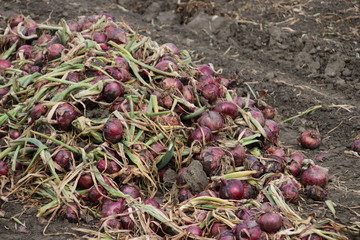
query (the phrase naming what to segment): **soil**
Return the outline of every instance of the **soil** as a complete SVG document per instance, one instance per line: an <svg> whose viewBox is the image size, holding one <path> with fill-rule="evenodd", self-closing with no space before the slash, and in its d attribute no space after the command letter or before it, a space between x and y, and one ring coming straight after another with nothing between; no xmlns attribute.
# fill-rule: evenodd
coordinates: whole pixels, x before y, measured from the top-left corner
<svg viewBox="0 0 360 240"><path fill-rule="evenodd" d="M305 199L296 208L305 213L333 219L337 222L348 225L360 224L360 157L349 152L349 147L352 141L360 132L360 21L359 2L355 0L330 0L326 1L314 0L266 0L233 1L224 0L202 1L122 0L94 1L82 0L73 1L67 0L1 0L0 14L6 17L16 13L28 14L36 21L58 22L61 18L74 19L78 16L109 12L119 19L123 19L130 24L141 33L150 36L159 43L174 42L179 48L191 50L195 59L203 63L211 63L227 77L233 77L236 81L235 88L239 95L245 96L249 93L253 99L253 93L260 97L277 109L276 121L282 121L298 114L314 106L321 105L319 109L281 124L281 140L284 146L291 149L301 151L317 163L329 169L332 182L329 186L329 199L335 203L336 216L332 215L324 202L316 202ZM36 218L36 206L22 213L24 203L8 202L0 207L6 212L4 218L0 218L0 239L44 239L43 229L46 224ZM317 150L303 150L297 143L297 138L304 129L318 129L323 138L323 143ZM46 239L69 239L77 236L62 234L69 232L80 234L70 229L77 226L58 219L50 224L46 232L59 234L55 236L46 236ZM13 216L25 224L26 229L14 221ZM89 227L82 223L80 227Z"/></svg>

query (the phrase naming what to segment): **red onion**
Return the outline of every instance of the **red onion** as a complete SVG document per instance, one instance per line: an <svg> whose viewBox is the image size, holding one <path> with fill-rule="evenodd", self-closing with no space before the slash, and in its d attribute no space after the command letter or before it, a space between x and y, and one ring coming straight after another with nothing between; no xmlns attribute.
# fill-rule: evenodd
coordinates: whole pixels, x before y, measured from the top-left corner
<svg viewBox="0 0 360 240"><path fill-rule="evenodd" d="M302 147L310 149L315 149L319 147L322 141L322 139L318 131L316 130L305 130L301 135L298 140Z"/></svg>
<svg viewBox="0 0 360 240"><path fill-rule="evenodd" d="M15 129L10 129L9 132L9 137L14 140L15 139L19 138L21 136L21 132Z"/></svg>
<svg viewBox="0 0 360 240"><path fill-rule="evenodd" d="M152 198L149 198L145 200L144 203L144 204L151 205L156 208L160 209L160 205L159 202Z"/></svg>
<svg viewBox="0 0 360 240"><path fill-rule="evenodd" d="M138 188L134 186L130 185L125 185L123 186L119 189L122 193L123 193L130 196L135 199L141 197L141 194Z"/></svg>
<svg viewBox="0 0 360 240"><path fill-rule="evenodd" d="M110 118L106 123L104 126L103 131L104 138L108 141L112 143L117 143L122 139L123 133L123 129L122 124L120 120L116 118Z"/></svg>
<svg viewBox="0 0 360 240"><path fill-rule="evenodd" d="M102 13L99 15L99 19L103 17L105 17L106 22L107 21L111 21L115 22L116 20L114 16L109 13Z"/></svg>
<svg viewBox="0 0 360 240"><path fill-rule="evenodd" d="M179 79L175 78L166 78L162 80L162 85L161 83L162 89L168 90L166 89L176 88L180 90L181 92L183 88L183 84Z"/></svg>
<svg viewBox="0 0 360 240"><path fill-rule="evenodd" d="M215 222L211 228L211 232L212 236L217 236L226 231L230 229L225 224L218 222L216 222L216 224Z"/></svg>
<svg viewBox="0 0 360 240"><path fill-rule="evenodd" d="M192 86L188 85L187 85L183 87L182 92L185 99L187 101L191 103L194 103L195 101L194 91Z"/></svg>
<svg viewBox="0 0 360 240"><path fill-rule="evenodd" d="M159 121L162 125L173 126L179 126L181 123L180 119L178 115L179 114L173 113L163 115L159 116Z"/></svg>
<svg viewBox="0 0 360 240"><path fill-rule="evenodd" d="M77 186L82 189L88 189L94 185L93 179L92 178L90 174L83 174L85 175L81 175L78 181Z"/></svg>
<svg viewBox="0 0 360 240"><path fill-rule="evenodd" d="M178 185L185 185L187 183L184 177L184 173L186 172L187 168L188 167L184 167L180 169L177 174L176 181Z"/></svg>
<svg viewBox="0 0 360 240"><path fill-rule="evenodd" d="M120 83L113 81L112 82L108 82L105 86L103 90L102 95L106 102L112 102L117 98L123 96L124 92L124 88L123 87Z"/></svg>
<svg viewBox="0 0 360 240"><path fill-rule="evenodd" d="M302 165L304 158L304 156L300 153L295 153L297 152L293 153L290 155L290 158L297 162L301 165Z"/></svg>
<svg viewBox="0 0 360 240"><path fill-rule="evenodd" d="M254 119L258 121L261 126L265 126L265 119L261 111L255 110L250 110L250 113Z"/></svg>
<svg viewBox="0 0 360 240"><path fill-rule="evenodd" d="M18 25L19 23L24 21L24 16L22 15L17 14L12 16L8 19L8 22L11 28L12 28Z"/></svg>
<svg viewBox="0 0 360 240"><path fill-rule="evenodd" d="M43 33L38 39L37 41L37 45L44 45L51 41L51 40L53 37L52 35Z"/></svg>
<svg viewBox="0 0 360 240"><path fill-rule="evenodd" d="M24 25L23 25L25 32L24 34L27 36L30 36L35 34L36 32L37 27L37 23L33 20L29 18L26 18L24 21Z"/></svg>
<svg viewBox="0 0 360 240"><path fill-rule="evenodd" d="M70 164L73 157L71 151L67 149L62 149L56 153L54 157L54 162L55 162L61 167L65 169L68 168L69 164Z"/></svg>
<svg viewBox="0 0 360 240"><path fill-rule="evenodd" d="M30 114L31 120L30 118L29 124L33 123L35 120L39 119L42 115L46 114L47 110L47 107L45 105L41 104L38 104L34 106L31 111Z"/></svg>
<svg viewBox="0 0 360 240"><path fill-rule="evenodd" d="M185 188L181 189L178 193L178 198L179 202L182 202L187 200L193 197L193 195L191 191L187 188Z"/></svg>
<svg viewBox="0 0 360 240"><path fill-rule="evenodd" d="M235 96L233 98L234 103L237 105L241 108L245 108L247 101L248 103L248 108L252 108L255 107L255 102L254 100L243 97L239 97Z"/></svg>
<svg viewBox="0 0 360 240"><path fill-rule="evenodd" d="M170 50L171 53L175 55L179 55L180 53L180 52L177 46L173 43L166 43L161 46L165 47Z"/></svg>
<svg viewBox="0 0 360 240"><path fill-rule="evenodd" d="M327 184L329 180L328 170L324 168L317 165L310 165L307 169L302 172L300 176L301 183L306 186L307 185L317 185L323 187L325 187Z"/></svg>
<svg viewBox="0 0 360 240"><path fill-rule="evenodd" d="M31 45L23 45L19 47L17 51L18 56L21 53L19 52L23 53L23 54L25 57L25 59L28 59L32 57L33 46Z"/></svg>
<svg viewBox="0 0 360 240"><path fill-rule="evenodd" d="M60 104L57 108L55 112L55 119L60 130L68 130L71 126L72 121L76 119L79 115L75 108L69 104L65 103L64 104Z"/></svg>
<svg viewBox="0 0 360 240"><path fill-rule="evenodd" d="M328 191L323 188L319 186L314 185L314 186L309 185L305 187L305 192L307 196L308 197L316 201L325 201L327 199Z"/></svg>
<svg viewBox="0 0 360 240"><path fill-rule="evenodd" d="M282 194L287 202L294 203L298 202L299 198L299 194L298 187L291 181L289 181L284 184L281 185L280 189L282 193Z"/></svg>
<svg viewBox="0 0 360 240"><path fill-rule="evenodd" d="M8 60L4 60L0 59L0 70L5 70L11 67L11 62Z"/></svg>
<svg viewBox="0 0 360 240"><path fill-rule="evenodd" d="M273 155L281 158L285 157L285 152L283 148L275 147L273 146L267 149L266 148L266 152L270 155Z"/></svg>
<svg viewBox="0 0 360 240"><path fill-rule="evenodd" d="M200 161L206 174L209 176L214 176L219 174L221 167L221 159L225 156L225 152L219 147L208 147L202 151L200 156L201 160Z"/></svg>
<svg viewBox="0 0 360 240"><path fill-rule="evenodd" d="M82 81L82 77L80 73L78 72L72 72L68 73L68 74L66 78L66 80L73 82L78 82Z"/></svg>
<svg viewBox="0 0 360 240"><path fill-rule="evenodd" d="M360 154L360 139L356 139L356 141L355 139L351 145L351 150L352 150Z"/></svg>
<svg viewBox="0 0 360 240"><path fill-rule="evenodd" d="M97 167L100 173L101 172L105 172L111 174L118 172L121 170L120 166L115 162L111 160L106 160L102 159L97 162Z"/></svg>
<svg viewBox="0 0 360 240"><path fill-rule="evenodd" d="M244 161L244 165L247 170L252 170L257 171L257 173L252 175L255 177L260 177L264 172L265 168L263 164L254 156L250 155L251 156L247 156Z"/></svg>
<svg viewBox="0 0 360 240"><path fill-rule="evenodd" d="M224 232L220 234L217 238L217 240L234 240L236 239L234 233L233 233L230 231L224 231Z"/></svg>
<svg viewBox="0 0 360 240"><path fill-rule="evenodd" d="M170 61L162 61L158 62L155 66L156 69L160 70L165 72L178 71L178 68L176 64Z"/></svg>
<svg viewBox="0 0 360 240"><path fill-rule="evenodd" d="M214 76L215 74L214 70L209 66L207 65L201 65L203 66L199 66L197 67L201 74L204 75L210 76Z"/></svg>
<svg viewBox="0 0 360 240"><path fill-rule="evenodd" d="M9 171L9 167L8 166L4 161L0 161L0 175L8 175Z"/></svg>
<svg viewBox="0 0 360 240"><path fill-rule="evenodd" d="M245 220L234 227L233 232L235 233L236 239L241 240L241 239L252 240L257 240L262 239L263 235L263 233L256 221L250 220Z"/></svg>
<svg viewBox="0 0 360 240"><path fill-rule="evenodd" d="M95 42L100 43L105 43L107 40L107 36L103 33L97 32L93 34L92 37Z"/></svg>
<svg viewBox="0 0 360 240"><path fill-rule="evenodd" d="M120 221L123 228L123 229L134 230L135 226L135 224L131 217L130 218L130 214L135 214L135 210L132 208L128 208L121 212L122 216L120 216Z"/></svg>
<svg viewBox="0 0 360 240"><path fill-rule="evenodd" d="M129 71L129 66L128 62L123 58L121 57L118 57L114 58L114 61L116 65L119 69L123 69L124 70Z"/></svg>
<svg viewBox="0 0 360 240"><path fill-rule="evenodd" d="M58 43L54 43L56 44L53 44L49 46L48 47L47 54L48 52L48 59L51 60L58 58L62 55L61 54L65 47L62 45Z"/></svg>
<svg viewBox="0 0 360 240"><path fill-rule="evenodd" d="M286 167L286 168L288 172L289 173L295 177L296 177L300 174L301 170L301 164L300 164L296 161L295 160L291 160Z"/></svg>
<svg viewBox="0 0 360 240"><path fill-rule="evenodd" d="M274 108L269 105L265 105L264 109L261 110L265 119L273 119L275 116L275 108Z"/></svg>
<svg viewBox="0 0 360 240"><path fill-rule="evenodd" d="M229 116L234 119L239 115L238 107L232 102L228 101L224 101L217 104L213 110L214 111L221 113L221 114Z"/></svg>
<svg viewBox="0 0 360 240"><path fill-rule="evenodd" d="M214 111L207 111L209 112L205 112L199 117L198 122L200 126L208 127L210 130L215 131L216 131L224 127L224 120L223 118L218 112Z"/></svg>
<svg viewBox="0 0 360 240"><path fill-rule="evenodd" d="M253 220L258 215L259 211L259 210L254 207L241 207L237 213L236 212L236 216L240 219L245 220Z"/></svg>
<svg viewBox="0 0 360 240"><path fill-rule="evenodd" d="M213 136L211 131L209 128L205 127L198 127L200 128L196 128L190 135L188 139L188 143L190 144L194 142L194 141L198 141L202 143L205 142L205 143L209 142L213 140Z"/></svg>
<svg viewBox="0 0 360 240"><path fill-rule="evenodd" d="M282 158L272 155L268 156L269 159L266 160L265 163L265 172L268 173L273 172L271 173L276 173L283 172L285 165L284 167L284 162Z"/></svg>
<svg viewBox="0 0 360 240"><path fill-rule="evenodd" d="M87 192L88 194L88 199L93 202L93 203L98 204L101 199L102 199L105 194L106 193L104 188L102 186L98 185L96 189L96 186L91 187Z"/></svg>
<svg viewBox="0 0 360 240"><path fill-rule="evenodd" d="M201 89L202 91L202 95L203 97L211 102L212 102L216 101L219 96L220 91L219 87L214 84L207 84Z"/></svg>
<svg viewBox="0 0 360 240"><path fill-rule="evenodd" d="M105 28L105 30L107 37L109 41L112 41L118 44L120 44L127 43L128 41L126 37L126 34L124 30L118 27L116 27L112 25Z"/></svg>
<svg viewBox="0 0 360 240"><path fill-rule="evenodd" d="M244 146L243 146L240 144L237 145L237 146L229 151L232 155L234 159L235 166L238 167L243 165L243 160L244 160L246 156L246 152Z"/></svg>
<svg viewBox="0 0 360 240"><path fill-rule="evenodd" d="M274 233L280 230L282 226L283 222L283 220L282 216L276 213L265 213L258 218L257 222L262 230L269 233Z"/></svg>
<svg viewBox="0 0 360 240"><path fill-rule="evenodd" d="M103 218L107 217L121 213L122 210L124 206L124 200L125 199L121 198L116 201L113 201L107 198L103 200L101 208L101 214Z"/></svg>
<svg viewBox="0 0 360 240"><path fill-rule="evenodd" d="M10 89L11 88L0 88L0 97L2 97L9 93Z"/></svg>
<svg viewBox="0 0 360 240"><path fill-rule="evenodd" d="M157 157L160 154L165 152L167 148L164 144L160 142L155 142L157 143L153 143L150 147L151 147L151 152L153 156L153 157Z"/></svg>
<svg viewBox="0 0 360 240"><path fill-rule="evenodd" d="M186 231L196 236L202 236L203 232L203 230L198 226L190 226L186 228Z"/></svg>
<svg viewBox="0 0 360 240"><path fill-rule="evenodd" d="M216 77L215 80L217 82L226 88L234 81L226 78L220 77Z"/></svg>
<svg viewBox="0 0 360 240"><path fill-rule="evenodd" d="M236 179L232 179L228 180L222 179L219 191L220 198L227 199L231 199L238 200L242 199L244 191L243 185L242 182Z"/></svg>
<svg viewBox="0 0 360 240"><path fill-rule="evenodd" d="M258 191L256 187L252 185L245 181L242 181L243 187L243 194L242 199L252 199L256 198L256 197L258 193Z"/></svg>
<svg viewBox="0 0 360 240"><path fill-rule="evenodd" d="M79 207L74 203L67 203L69 204L65 205L64 212L64 218L66 218L69 222L73 222L74 223L79 221Z"/></svg>

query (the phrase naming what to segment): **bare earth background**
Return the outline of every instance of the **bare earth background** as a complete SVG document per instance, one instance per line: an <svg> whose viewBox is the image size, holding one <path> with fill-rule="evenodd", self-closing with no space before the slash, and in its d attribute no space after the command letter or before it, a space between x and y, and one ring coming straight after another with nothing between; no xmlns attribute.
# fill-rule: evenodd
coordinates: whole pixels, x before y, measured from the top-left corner
<svg viewBox="0 0 360 240"><path fill-rule="evenodd" d="M323 202L316 202L305 200L293 207L302 212L318 216L331 218L342 224L360 224L360 158L347 153L352 140L360 133L360 3L356 0L282 0L232 0L195 1L157 0L76 0L1 0L0 15L7 17L16 13L29 15L38 22L46 21L56 24L61 18L74 19L78 16L109 12L119 19L124 19L142 34L150 36L160 43L172 42L182 49L192 50L195 57L203 63L212 63L216 69L222 68L225 76L236 78L238 95L246 95L251 87L254 91L267 91L265 101L277 108L277 120L281 121L317 105L324 106L308 114L283 124L281 128L281 142L288 148L304 151L306 156L322 166L329 167L332 181L329 187L329 198L337 205L335 218ZM81 235L70 228L77 227L96 227L82 223L78 225L67 223L60 219L51 223L46 233L55 235L43 237L44 222L35 218L37 208L27 209L23 203L10 202L1 204L1 208L6 211L5 217L0 219L0 239L70 239L77 235L64 235L65 232ZM308 128L314 128L319 130L323 137L323 145L315 150L304 150L299 147L296 140L302 130ZM14 216L26 224L26 229L10 219Z"/></svg>

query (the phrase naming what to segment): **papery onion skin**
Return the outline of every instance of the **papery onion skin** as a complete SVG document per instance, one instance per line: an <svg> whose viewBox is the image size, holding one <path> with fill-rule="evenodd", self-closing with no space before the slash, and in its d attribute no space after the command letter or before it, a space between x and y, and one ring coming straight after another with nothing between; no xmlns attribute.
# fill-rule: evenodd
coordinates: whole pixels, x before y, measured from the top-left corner
<svg viewBox="0 0 360 240"><path fill-rule="evenodd" d="M283 224L283 220L282 216L276 213L265 213L258 218L257 222L262 230L269 233L274 233L280 230Z"/></svg>
<svg viewBox="0 0 360 240"><path fill-rule="evenodd" d="M310 165L308 168L301 173L300 178L301 183L306 186L309 185L317 185L321 187L325 187L328 184L329 180L328 169L326 169L320 166L316 165Z"/></svg>
<svg viewBox="0 0 360 240"><path fill-rule="evenodd" d="M298 139L298 140L302 147L310 149L314 149L318 148L321 144L322 143L322 139L319 132L316 130L305 130L300 136Z"/></svg>

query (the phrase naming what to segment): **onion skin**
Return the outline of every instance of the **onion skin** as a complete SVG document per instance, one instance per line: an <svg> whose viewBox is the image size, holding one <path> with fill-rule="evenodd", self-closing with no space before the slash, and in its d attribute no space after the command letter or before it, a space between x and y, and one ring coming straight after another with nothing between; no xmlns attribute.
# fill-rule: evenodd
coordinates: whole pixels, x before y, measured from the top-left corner
<svg viewBox="0 0 360 240"><path fill-rule="evenodd" d="M193 195L191 191L188 188L185 188L181 189L178 193L178 198L179 202L183 202L193 197Z"/></svg>
<svg viewBox="0 0 360 240"><path fill-rule="evenodd" d="M214 111L207 111L209 112L205 112L199 117L198 122L200 126L208 127L210 130L215 131L216 131L224 127L224 120L223 118L218 112Z"/></svg>
<svg viewBox="0 0 360 240"><path fill-rule="evenodd" d="M19 138L21 136L21 132L15 129L10 129L9 132L9 137L14 140L15 139Z"/></svg>
<svg viewBox="0 0 360 240"><path fill-rule="evenodd" d="M233 233L229 230L230 231L226 231L220 234L216 239L219 240L236 240L234 233Z"/></svg>
<svg viewBox="0 0 360 240"><path fill-rule="evenodd" d="M122 198L116 201L113 201L109 199L104 199L102 203L101 212L102 218L107 217L121 213L121 212L124 207L124 199Z"/></svg>
<svg viewBox="0 0 360 240"><path fill-rule="evenodd" d="M22 15L17 14L12 16L8 19L8 22L11 28L12 28L18 25L19 23L24 21L24 16Z"/></svg>
<svg viewBox="0 0 360 240"><path fill-rule="evenodd" d="M126 185L122 186L119 190L123 193L128 195L135 199L142 197L141 196L141 194L138 188L134 186L130 185Z"/></svg>
<svg viewBox="0 0 360 240"><path fill-rule="evenodd" d="M102 93L103 97L106 102L112 102L119 97L123 96L124 92L124 88L123 87L120 83L112 81L113 82L108 82L105 86Z"/></svg>
<svg viewBox="0 0 360 240"><path fill-rule="evenodd" d="M184 173L186 172L187 168L188 167L184 167L182 168L178 171L178 173L176 179L176 183L179 185L185 185L187 183L184 178Z"/></svg>
<svg viewBox="0 0 360 240"><path fill-rule="evenodd" d="M179 55L180 53L180 52L177 46L173 43L166 43L161 45L163 46L161 47L165 47L170 50L171 53L175 55Z"/></svg>
<svg viewBox="0 0 360 240"><path fill-rule="evenodd" d="M109 41L113 41L118 44L127 43L128 41L126 37L126 34L124 30L118 27L112 25L107 27L106 26L105 30L107 37Z"/></svg>
<svg viewBox="0 0 360 240"><path fill-rule="evenodd" d="M302 147L310 149L314 149L318 148L321 144L322 143L322 139L318 131L314 130L305 130L300 136L298 139L298 140Z"/></svg>
<svg viewBox="0 0 360 240"><path fill-rule="evenodd" d="M232 155L234 159L235 166L238 167L243 165L243 162L246 156L246 152L245 147L240 144L237 145L237 146L229 151Z"/></svg>
<svg viewBox="0 0 360 240"><path fill-rule="evenodd" d="M351 145L351 150L352 150L360 154L360 139L356 139L356 141L355 139Z"/></svg>
<svg viewBox="0 0 360 240"><path fill-rule="evenodd" d="M166 61L165 59L165 61L161 61L155 65L155 68L162 71L166 72L177 71L178 69L177 65L174 63L170 61Z"/></svg>
<svg viewBox="0 0 360 240"><path fill-rule="evenodd" d="M127 208L129 209L126 209L122 212L121 213L125 215L120 216L120 220L121 224L124 229L133 230L134 230L135 226L135 224L130 216L130 214L134 214L135 210L131 208Z"/></svg>
<svg viewBox="0 0 360 240"><path fill-rule="evenodd" d="M252 185L245 181L242 181L243 185L243 194L242 199L255 199L258 194L258 191L256 187Z"/></svg>
<svg viewBox="0 0 360 240"><path fill-rule="evenodd" d="M188 143L191 144L195 141L200 141L198 142L203 143L203 141L206 143L211 141L213 140L213 136L211 131L209 128L205 127L199 127L201 128L196 128L190 135L188 139Z"/></svg>
<svg viewBox="0 0 360 240"><path fill-rule="evenodd" d="M308 198L310 198L316 201L325 201L327 198L328 194L327 190L319 186L314 185L314 186L307 185L305 189L305 192Z"/></svg>
<svg viewBox="0 0 360 240"><path fill-rule="evenodd" d="M192 86L188 85L187 85L183 87L182 92L185 99L187 101L191 103L194 103L195 101L194 91Z"/></svg>
<svg viewBox="0 0 360 240"><path fill-rule="evenodd" d="M265 213L258 218L257 222L262 230L268 233L274 233L280 230L282 226L283 222L282 216L276 213Z"/></svg>
<svg viewBox="0 0 360 240"><path fill-rule="evenodd" d="M8 60L4 60L0 59L0 70L5 70L11 67L11 62Z"/></svg>
<svg viewBox="0 0 360 240"><path fill-rule="evenodd" d="M200 155L201 160L200 161L207 176L214 176L218 174L219 174L221 166L221 159L225 156L225 152L219 147L210 147L203 150Z"/></svg>
<svg viewBox="0 0 360 240"><path fill-rule="evenodd" d="M202 236L203 232L203 231L200 227L196 226L190 226L186 228L186 231L196 236Z"/></svg>
<svg viewBox="0 0 360 240"><path fill-rule="evenodd" d="M250 220L245 220L234 227L233 232L235 233L236 239L241 240L241 239L252 240L257 240L262 239L263 233L260 227L257 223L256 221Z"/></svg>
<svg viewBox="0 0 360 240"><path fill-rule="evenodd" d="M209 101L212 102L216 101L219 96L220 92L220 91L219 87L214 84L208 84L201 88L202 92L202 96Z"/></svg>
<svg viewBox="0 0 360 240"><path fill-rule="evenodd" d="M97 167L100 173L101 172L105 172L111 174L118 172L122 169L120 167L115 161L109 160L100 159L97 163Z"/></svg>
<svg viewBox="0 0 360 240"><path fill-rule="evenodd" d="M103 131L104 138L108 141L115 144L121 141L123 134L123 128L122 124L120 120L116 118L112 118L108 120L104 126Z"/></svg>
<svg viewBox="0 0 360 240"><path fill-rule="evenodd" d="M229 116L233 119L235 119L239 114L238 107L232 102L228 101L224 101L217 104L213 110L214 111L218 112L224 115Z"/></svg>
<svg viewBox="0 0 360 240"><path fill-rule="evenodd" d="M78 181L77 186L81 189L87 189L91 188L94 184L93 180L90 174L85 174L81 176Z"/></svg>
<svg viewBox="0 0 360 240"><path fill-rule="evenodd" d="M62 52L65 48L64 46L58 43L55 43L49 46L47 52L49 61L50 60L52 60L60 57Z"/></svg>
<svg viewBox="0 0 360 240"><path fill-rule="evenodd" d="M183 84L179 79L173 78L166 78L162 80L162 84L161 85L163 89L168 90L172 88L175 88L180 90L181 92L183 89Z"/></svg>
<svg viewBox="0 0 360 240"><path fill-rule="evenodd" d="M57 122L57 125L60 130L66 130L70 129L72 121L76 119L79 115L75 108L69 104L66 103L64 104L59 105L55 112L55 118Z"/></svg>
<svg viewBox="0 0 360 240"><path fill-rule="evenodd" d="M0 161L0 176L3 175L5 176L9 174L9 168L7 164L3 161Z"/></svg>
<svg viewBox="0 0 360 240"><path fill-rule="evenodd" d="M290 158L297 162L298 162L301 166L304 160L304 156L300 153L295 153L297 152L293 153L290 155Z"/></svg>
<svg viewBox="0 0 360 240"><path fill-rule="evenodd" d="M75 223L79 221L79 207L74 203L68 203L68 205L65 205L63 210L64 212L64 218L68 220L70 222Z"/></svg>
<svg viewBox="0 0 360 240"><path fill-rule="evenodd" d="M159 202L152 198L149 198L145 200L144 203L144 204L151 205L156 208L160 209L160 205Z"/></svg>
<svg viewBox="0 0 360 240"><path fill-rule="evenodd" d="M286 201L290 203L294 203L298 202L299 198L299 192L297 186L291 182L287 183L286 183L282 185L281 185L280 189Z"/></svg>
<svg viewBox="0 0 360 240"><path fill-rule="evenodd" d="M66 149L61 149L54 157L54 162L55 162L61 167L65 169L68 167L72 159L72 154L70 150Z"/></svg>
<svg viewBox="0 0 360 240"><path fill-rule="evenodd" d="M220 198L227 199L231 199L238 200L242 199L244 191L244 190L242 182L236 179L234 179L226 180L222 179L220 188L219 192Z"/></svg>
<svg viewBox="0 0 360 240"><path fill-rule="evenodd" d="M105 190L102 186L98 185L96 189L96 186L91 187L87 192L88 194L88 199L94 203L94 204L98 204L105 194Z"/></svg>
<svg viewBox="0 0 360 240"><path fill-rule="evenodd" d="M316 185L321 187L325 187L328 184L329 180L328 170L324 168L317 165L310 165L309 168L303 171L300 176L300 180L302 184L306 186L309 185Z"/></svg>

